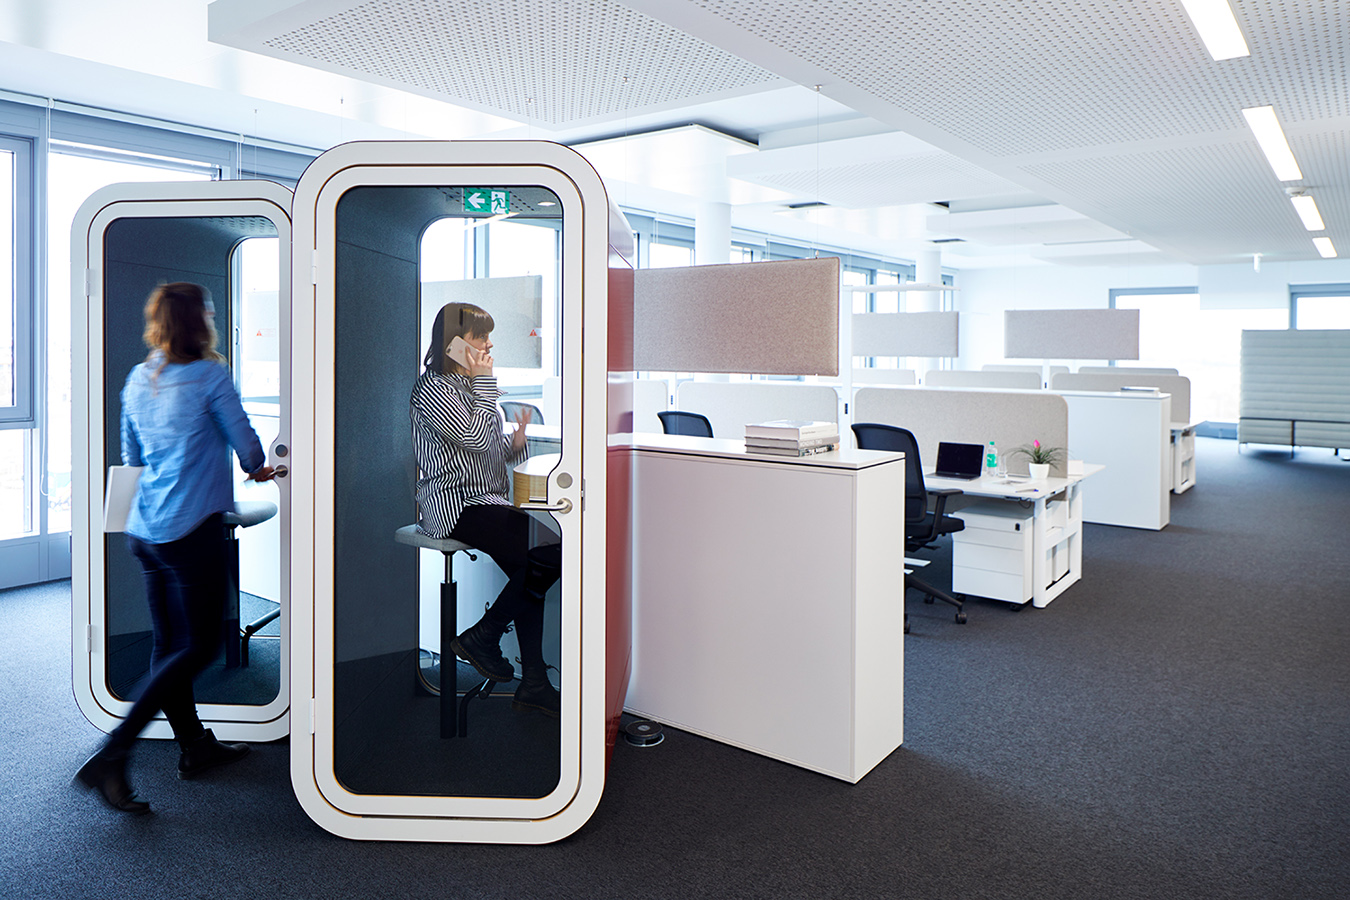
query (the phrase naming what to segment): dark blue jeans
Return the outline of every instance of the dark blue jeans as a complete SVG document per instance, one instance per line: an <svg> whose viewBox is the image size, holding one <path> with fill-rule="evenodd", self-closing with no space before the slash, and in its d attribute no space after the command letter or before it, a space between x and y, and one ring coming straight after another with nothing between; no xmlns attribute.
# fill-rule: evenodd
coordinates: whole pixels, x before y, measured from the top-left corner
<svg viewBox="0 0 1350 900"><path fill-rule="evenodd" d="M217 657L222 641L222 623L228 588L227 550L222 514L214 514L182 539L156 545L128 535L129 547L142 566L153 629L153 646L149 681L122 723L108 737L109 748L127 748L159 710L163 711L180 743L199 737L204 731L195 706L193 679Z"/></svg>
<svg viewBox="0 0 1350 900"><path fill-rule="evenodd" d="M474 505L463 510L450 536L486 553L506 575L508 580L485 617L502 628L514 621L523 669L543 669L542 645L544 626L544 595L559 578L561 562L560 545L556 543L533 544L532 532L541 529L526 512L514 507L498 505ZM544 540L556 541L556 537L549 535Z"/></svg>

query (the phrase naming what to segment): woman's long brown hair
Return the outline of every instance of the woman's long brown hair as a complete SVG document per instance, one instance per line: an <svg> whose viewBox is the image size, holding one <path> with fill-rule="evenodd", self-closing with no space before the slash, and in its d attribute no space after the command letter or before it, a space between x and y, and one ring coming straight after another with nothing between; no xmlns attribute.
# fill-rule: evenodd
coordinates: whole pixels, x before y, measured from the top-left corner
<svg viewBox="0 0 1350 900"><path fill-rule="evenodd" d="M206 359L224 363L225 358L215 350L218 338L211 316L206 314L211 308L210 292L203 286L187 282L176 282L158 286L150 295L144 307L146 325L143 337L153 359L155 352L163 353L163 363L185 363Z"/></svg>

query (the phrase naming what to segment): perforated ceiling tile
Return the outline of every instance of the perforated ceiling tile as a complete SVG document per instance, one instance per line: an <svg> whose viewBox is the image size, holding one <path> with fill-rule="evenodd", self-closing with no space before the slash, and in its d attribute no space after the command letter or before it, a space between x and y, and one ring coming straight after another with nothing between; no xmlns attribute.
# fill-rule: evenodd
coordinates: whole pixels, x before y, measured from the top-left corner
<svg viewBox="0 0 1350 900"><path fill-rule="evenodd" d="M1033 4L1003 0L857 0L847 3L808 3L797 0L689 0L694 5L991 154L1006 156L1242 128L1241 107L1275 103L1285 123L1350 115L1350 3L1289 0L1234 0L1249 42L1258 50L1252 57L1215 64L1196 37L1177 0L1144 3L1113 0L1041 0Z"/></svg>
<svg viewBox="0 0 1350 900"><path fill-rule="evenodd" d="M461 0L433 3L422 0L373 0L262 41L266 47L503 114L555 126L607 118L735 92L747 92L782 84L776 75L611 0Z"/></svg>
<svg viewBox="0 0 1350 900"><path fill-rule="evenodd" d="M931 154L872 161L834 167L742 176L747 180L846 208L859 208L937 202L1020 192L1017 185L948 154Z"/></svg>
<svg viewBox="0 0 1350 900"><path fill-rule="evenodd" d="M1281 185L1272 178L1266 161L1254 143L1242 141L1211 146L1109 156L1028 166L1030 173L1089 202L1111 210L1127 221L1148 222L1149 232L1138 236L1195 261L1231 262L1243 255L1259 251L1271 258L1307 258L1311 243ZM1130 185L1130 191L1122 191L1119 185Z"/></svg>

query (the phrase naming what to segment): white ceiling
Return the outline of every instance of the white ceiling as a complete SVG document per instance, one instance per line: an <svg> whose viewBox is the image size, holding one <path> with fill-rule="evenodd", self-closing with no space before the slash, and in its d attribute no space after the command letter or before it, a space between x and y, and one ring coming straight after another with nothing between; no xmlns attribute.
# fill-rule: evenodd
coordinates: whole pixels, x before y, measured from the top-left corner
<svg viewBox="0 0 1350 900"><path fill-rule="evenodd" d="M1350 247L1350 2L1231 0L1253 55L1215 63L1205 52L1177 0L1040 0L1035 5L1004 0L453 0L216 0L42 0L0 0L0 88L322 148L355 137L533 137L569 142L591 156L621 202L690 216L706 200L731 203L736 226L905 257L939 246L949 267L989 266L1033 259L1068 265L1235 262L1260 252L1266 260L1316 259L1312 242L1244 123L1241 108L1273 103L1333 240L1344 255Z"/></svg>

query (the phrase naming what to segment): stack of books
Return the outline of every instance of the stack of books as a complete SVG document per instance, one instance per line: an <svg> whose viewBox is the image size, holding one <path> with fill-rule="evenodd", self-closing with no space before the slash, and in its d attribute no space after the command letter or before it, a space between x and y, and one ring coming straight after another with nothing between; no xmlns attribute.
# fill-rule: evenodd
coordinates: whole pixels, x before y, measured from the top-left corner
<svg viewBox="0 0 1350 900"><path fill-rule="evenodd" d="M745 444L747 452L796 457L809 455L835 449L839 443L839 432L835 422L792 420L775 420L745 426Z"/></svg>

